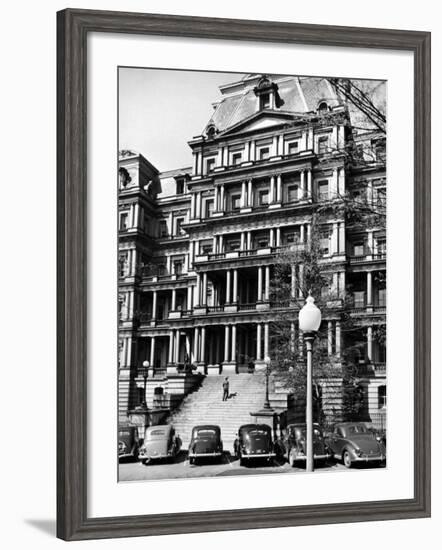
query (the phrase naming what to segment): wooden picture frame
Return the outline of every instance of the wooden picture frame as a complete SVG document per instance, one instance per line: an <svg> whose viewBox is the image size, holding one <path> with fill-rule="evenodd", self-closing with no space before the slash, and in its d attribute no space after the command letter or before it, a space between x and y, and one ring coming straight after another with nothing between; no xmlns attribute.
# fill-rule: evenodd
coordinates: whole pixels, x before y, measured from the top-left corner
<svg viewBox="0 0 442 550"><path fill-rule="evenodd" d="M68 9L58 13L57 26L58 59L57 64L58 101L57 234L58 261L57 286L58 311L57 454L57 536L66 540L154 535L336 523L428 517L430 513L430 33L423 32L192 17ZM414 497L404 500L279 507L218 511L92 518L87 517L87 415L86 406L87 384L87 232L86 216L87 196L87 129L86 114L87 92L87 37L90 32L138 34L301 44L412 51L414 58L414 167L415 264L414 269L415 344L414 361L415 400L414 405Z"/></svg>

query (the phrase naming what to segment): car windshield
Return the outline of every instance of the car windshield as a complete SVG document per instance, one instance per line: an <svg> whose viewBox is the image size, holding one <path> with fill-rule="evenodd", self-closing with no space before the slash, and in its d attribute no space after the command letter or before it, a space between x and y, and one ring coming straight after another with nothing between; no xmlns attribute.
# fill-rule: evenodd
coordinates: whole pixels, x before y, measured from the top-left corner
<svg viewBox="0 0 442 550"><path fill-rule="evenodd" d="M348 426L347 428L347 432L349 436L350 435L362 433L368 433L368 431L365 425L361 424L359 424L357 425Z"/></svg>
<svg viewBox="0 0 442 550"><path fill-rule="evenodd" d="M212 429L200 429L199 431L198 429L195 435L197 437L215 437L216 435L216 431Z"/></svg>
<svg viewBox="0 0 442 550"><path fill-rule="evenodd" d="M305 438L306 436L306 429L304 428L299 428L295 430L296 437L299 438ZM313 432L313 436L316 437L321 437L322 435L320 430L316 428L314 428Z"/></svg>

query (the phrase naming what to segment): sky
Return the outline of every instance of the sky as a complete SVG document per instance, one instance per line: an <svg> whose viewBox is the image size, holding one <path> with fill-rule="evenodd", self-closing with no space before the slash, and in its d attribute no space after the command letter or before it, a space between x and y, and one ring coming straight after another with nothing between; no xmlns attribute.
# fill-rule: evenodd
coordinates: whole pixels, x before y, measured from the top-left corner
<svg viewBox="0 0 442 550"><path fill-rule="evenodd" d="M237 73L226 73L130 68L119 68L119 150L126 149L134 150L142 154L161 172L192 165L191 150L187 143L193 137L201 134L210 118L213 111L212 103L220 99L219 85L239 80L245 75Z"/></svg>

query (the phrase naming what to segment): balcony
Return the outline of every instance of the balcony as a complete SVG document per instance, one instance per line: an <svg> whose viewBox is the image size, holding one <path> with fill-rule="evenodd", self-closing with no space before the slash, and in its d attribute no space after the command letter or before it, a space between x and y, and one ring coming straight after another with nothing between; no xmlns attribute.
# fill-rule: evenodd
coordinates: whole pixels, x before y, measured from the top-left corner
<svg viewBox="0 0 442 550"><path fill-rule="evenodd" d="M359 366L359 374L365 376L386 377L386 362L374 362L372 363L370 362L363 365Z"/></svg>
<svg viewBox="0 0 442 550"><path fill-rule="evenodd" d="M301 243L299 244L287 244L279 246L269 246L261 248L256 248L245 250L238 250L215 253L211 253L200 255L195 257L195 263L201 263L222 260L247 258L273 255L285 252L300 252L308 249L308 243Z"/></svg>
<svg viewBox="0 0 442 550"><path fill-rule="evenodd" d="M372 253L368 248L363 254L357 255L349 255L349 260L351 264L356 264L374 261L386 261L386 252L378 253Z"/></svg>

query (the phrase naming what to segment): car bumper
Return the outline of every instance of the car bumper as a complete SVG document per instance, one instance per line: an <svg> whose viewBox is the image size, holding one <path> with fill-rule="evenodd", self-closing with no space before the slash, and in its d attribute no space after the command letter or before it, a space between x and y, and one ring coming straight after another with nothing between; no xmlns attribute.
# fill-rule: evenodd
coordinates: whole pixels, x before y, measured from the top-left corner
<svg viewBox="0 0 442 550"><path fill-rule="evenodd" d="M189 458L195 458L214 457L221 456L223 453L220 451L216 451L218 452L206 453L197 453L189 452L188 455Z"/></svg>
<svg viewBox="0 0 442 550"><path fill-rule="evenodd" d="M170 453L165 454L161 454L149 455L140 453L139 455L139 459L142 460L150 460L168 458L172 456L174 456Z"/></svg>
<svg viewBox="0 0 442 550"><path fill-rule="evenodd" d="M314 460L323 460L327 459L331 457L331 455L327 454L323 454L319 455L314 455ZM296 455L295 458L296 461L306 461L307 459L306 455Z"/></svg>
<svg viewBox="0 0 442 550"><path fill-rule="evenodd" d="M372 455L368 456L355 456L351 459L355 462L382 462L386 460L386 456L384 455Z"/></svg>
<svg viewBox="0 0 442 550"><path fill-rule="evenodd" d="M276 454L272 452L273 453L266 453L246 454L242 454L241 457L243 459L248 459L267 458L271 458L276 456Z"/></svg>
<svg viewBox="0 0 442 550"><path fill-rule="evenodd" d="M132 453L122 453L124 454L119 454L119 459L126 458L133 458L136 456Z"/></svg>

